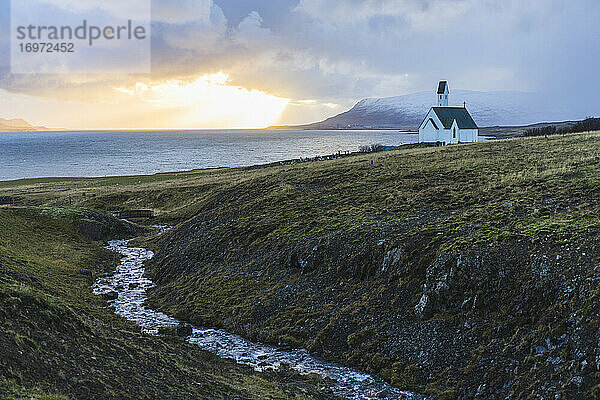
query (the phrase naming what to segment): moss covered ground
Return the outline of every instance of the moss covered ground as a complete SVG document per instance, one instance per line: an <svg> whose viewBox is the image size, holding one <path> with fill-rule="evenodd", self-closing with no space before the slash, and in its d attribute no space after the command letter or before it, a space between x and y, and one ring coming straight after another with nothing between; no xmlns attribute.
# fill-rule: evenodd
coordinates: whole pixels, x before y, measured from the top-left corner
<svg viewBox="0 0 600 400"><path fill-rule="evenodd" d="M80 221L94 222L113 225L112 235L131 234L127 228L106 214L84 210L48 207L0 208L0 399L123 399L191 398L300 399L328 398L326 389L320 390L320 382L274 374L262 375L202 351L180 339L142 335L138 327L114 315L103 299L91 293L93 278L111 272L118 262L119 256L102 248L101 243L85 240Z"/></svg>
<svg viewBox="0 0 600 400"><path fill-rule="evenodd" d="M195 324L222 327L254 339L306 348L319 355L379 374L397 386L448 398L592 398L598 395L599 325L598 288L600 253L597 242L600 227L600 132L540 138L515 139L435 148L406 148L327 161L129 177L30 180L0 183L0 195L15 196L20 204L36 207L68 207L101 210L148 208L157 212L154 221L174 224L174 229L158 239L144 242L158 252L150 270L159 285L150 297L153 305Z"/></svg>

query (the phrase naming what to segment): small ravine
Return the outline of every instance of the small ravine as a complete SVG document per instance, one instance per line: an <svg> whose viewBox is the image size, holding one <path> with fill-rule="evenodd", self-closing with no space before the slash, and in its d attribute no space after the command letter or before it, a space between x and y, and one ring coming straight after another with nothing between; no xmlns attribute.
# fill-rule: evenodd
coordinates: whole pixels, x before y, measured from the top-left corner
<svg viewBox="0 0 600 400"><path fill-rule="evenodd" d="M246 340L239 336L221 330L193 327L191 335L187 337L187 341L224 358L232 359L241 364L249 365L258 371L277 370L283 365L302 374L317 374L333 381L332 389L335 394L348 399L361 400L424 399L424 397L392 387L385 381L354 369L322 361L312 356L305 350L283 350L275 347ZM99 278L93 286L94 294L112 294L115 299L109 301L117 314L138 323L145 333L156 335L160 327L178 326L181 322L165 314L145 307L146 291L154 286L153 282L145 276L144 262L152 258L154 252L141 248L128 247L129 240L115 240L108 242L106 248L124 255L113 276Z"/></svg>

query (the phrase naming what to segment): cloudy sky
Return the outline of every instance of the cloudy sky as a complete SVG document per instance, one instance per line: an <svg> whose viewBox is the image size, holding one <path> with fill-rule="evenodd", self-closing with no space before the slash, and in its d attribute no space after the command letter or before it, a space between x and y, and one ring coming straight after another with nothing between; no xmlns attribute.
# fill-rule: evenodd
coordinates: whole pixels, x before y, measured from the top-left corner
<svg viewBox="0 0 600 400"><path fill-rule="evenodd" d="M57 127L94 129L143 128L235 128L311 122L344 111L363 97L393 96L434 89L438 80L448 79L452 88L487 91L502 90L541 92L570 105L576 115L600 115L600 2L596 0L325 0L152 0L152 31L151 74L119 74L109 68L97 74L10 74L10 0L0 0L0 118L24 118L35 124ZM108 3L127 4L122 0L16 0L38 10L42 6L82 14ZM122 16L129 12L123 5Z"/></svg>

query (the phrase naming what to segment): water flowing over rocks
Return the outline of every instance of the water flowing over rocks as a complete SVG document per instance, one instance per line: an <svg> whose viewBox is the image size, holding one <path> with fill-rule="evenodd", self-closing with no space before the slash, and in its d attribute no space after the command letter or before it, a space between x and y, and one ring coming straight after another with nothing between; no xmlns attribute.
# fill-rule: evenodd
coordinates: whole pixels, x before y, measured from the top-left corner
<svg viewBox="0 0 600 400"><path fill-rule="evenodd" d="M234 359L238 363L248 365L258 371L290 369L302 374L317 374L332 381L332 389L335 394L348 399L361 400L423 399L425 397L395 388L380 379L350 368L322 361L313 357L305 350L297 350L285 351L272 346L252 342L222 330L201 328L187 325L163 313L145 307L146 291L154 286L153 282L145 276L144 262L152 258L154 252L141 248L128 247L129 240L115 240L108 242L106 248L124 255L113 276L98 279L93 286L94 294L106 296L117 314L138 323L145 333L157 335L162 328L169 327L174 328L178 335L192 333L187 337L187 341L224 358ZM159 227L163 232L166 227Z"/></svg>

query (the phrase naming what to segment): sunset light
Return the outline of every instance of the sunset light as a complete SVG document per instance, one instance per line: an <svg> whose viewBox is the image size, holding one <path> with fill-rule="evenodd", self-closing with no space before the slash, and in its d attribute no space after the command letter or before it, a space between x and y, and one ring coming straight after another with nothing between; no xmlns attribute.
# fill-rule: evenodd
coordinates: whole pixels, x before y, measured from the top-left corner
<svg viewBox="0 0 600 400"><path fill-rule="evenodd" d="M171 80L162 83L152 84L138 83L130 88L116 88L116 90L129 96L131 101L138 103L145 103L151 108L161 110L172 109L177 118L179 128L189 129L201 127L210 129L225 128L262 128L276 124L290 99L273 96L258 90L249 89L229 84L229 76L223 73L205 75L191 82ZM160 123L153 128L161 128Z"/></svg>
<svg viewBox="0 0 600 400"><path fill-rule="evenodd" d="M173 79L162 81L138 82L128 86L117 86L87 93L78 92L76 99L69 100L57 99L50 96L34 96L27 94L13 93L0 89L0 105L5 111L5 118L23 118L32 123L57 128L97 130L146 129L152 130L161 129L173 130L184 129L223 129L262 128L279 123L280 118L290 100L272 95L256 89L249 89L231 84L228 75L223 73L204 74L195 80L186 81Z"/></svg>

